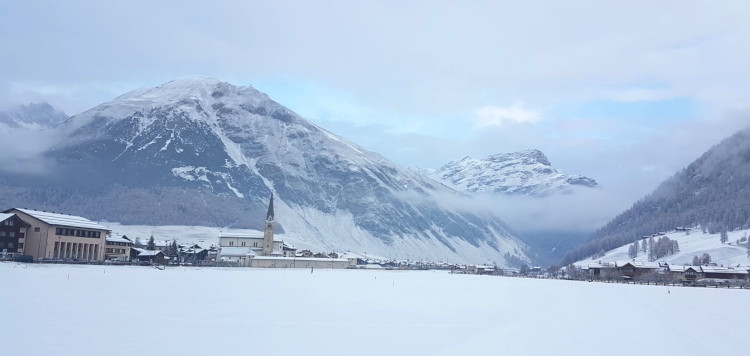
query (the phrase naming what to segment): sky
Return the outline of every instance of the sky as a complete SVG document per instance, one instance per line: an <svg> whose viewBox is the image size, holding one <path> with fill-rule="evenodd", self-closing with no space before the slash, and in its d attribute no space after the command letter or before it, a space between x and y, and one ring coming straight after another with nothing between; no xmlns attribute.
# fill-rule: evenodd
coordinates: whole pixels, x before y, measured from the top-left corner
<svg viewBox="0 0 750 356"><path fill-rule="evenodd" d="M595 178L607 192L612 212L625 208L722 139L749 124L750 60L750 3L743 1L636 1L620 2L588 1L286 1L260 2L210 1L0 1L0 108L43 100L72 115L134 89L192 75L212 76L235 84L252 85L311 121L407 167L437 168L451 160L536 148L543 151L557 170Z"/></svg>

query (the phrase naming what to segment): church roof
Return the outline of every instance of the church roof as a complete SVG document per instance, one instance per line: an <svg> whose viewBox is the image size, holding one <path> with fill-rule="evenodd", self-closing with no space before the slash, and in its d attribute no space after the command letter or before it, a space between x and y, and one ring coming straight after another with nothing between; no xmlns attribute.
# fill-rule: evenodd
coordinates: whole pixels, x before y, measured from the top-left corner
<svg viewBox="0 0 750 356"><path fill-rule="evenodd" d="M272 193L270 200L268 209L267 214L266 220L269 221L273 221L274 219L273 199L273 195Z"/></svg>

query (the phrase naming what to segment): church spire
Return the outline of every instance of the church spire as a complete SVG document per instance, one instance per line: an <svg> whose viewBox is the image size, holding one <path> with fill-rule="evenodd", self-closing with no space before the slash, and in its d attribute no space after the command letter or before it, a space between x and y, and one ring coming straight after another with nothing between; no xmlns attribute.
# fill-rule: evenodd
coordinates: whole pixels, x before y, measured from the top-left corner
<svg viewBox="0 0 750 356"><path fill-rule="evenodd" d="M267 214L266 221L273 221L274 219L273 199L273 194L272 192L270 200Z"/></svg>

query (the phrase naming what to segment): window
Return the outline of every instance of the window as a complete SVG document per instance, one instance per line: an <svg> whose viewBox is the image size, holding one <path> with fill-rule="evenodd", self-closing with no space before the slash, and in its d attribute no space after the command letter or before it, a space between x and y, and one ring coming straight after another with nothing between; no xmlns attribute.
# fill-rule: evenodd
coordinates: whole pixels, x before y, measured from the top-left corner
<svg viewBox="0 0 750 356"><path fill-rule="evenodd" d="M4 248L5 246L5 242L1 242L0 240L0 248Z"/></svg>
<svg viewBox="0 0 750 356"><path fill-rule="evenodd" d="M34 232L40 232L40 227L34 227Z"/></svg>
<svg viewBox="0 0 750 356"><path fill-rule="evenodd" d="M13 231L9 232L8 233L8 237L15 237L15 232L11 232Z"/></svg>
<svg viewBox="0 0 750 356"><path fill-rule="evenodd" d="M0 237L4 237L6 236L6 232L4 231L0 231Z"/></svg>
<svg viewBox="0 0 750 356"><path fill-rule="evenodd" d="M21 248L22 250L24 245L23 243L19 243L18 246L19 251Z"/></svg>
<svg viewBox="0 0 750 356"><path fill-rule="evenodd" d="M243 241L241 245L244 247L245 246L245 242Z"/></svg>
<svg viewBox="0 0 750 356"><path fill-rule="evenodd" d="M62 235L62 229L60 228L56 228L56 235Z"/></svg>
<svg viewBox="0 0 750 356"><path fill-rule="evenodd" d="M8 245L9 248L13 248L14 247L14 243L13 242L9 242Z"/></svg>
<svg viewBox="0 0 750 356"><path fill-rule="evenodd" d="M233 241L229 241L229 246L233 246Z"/></svg>

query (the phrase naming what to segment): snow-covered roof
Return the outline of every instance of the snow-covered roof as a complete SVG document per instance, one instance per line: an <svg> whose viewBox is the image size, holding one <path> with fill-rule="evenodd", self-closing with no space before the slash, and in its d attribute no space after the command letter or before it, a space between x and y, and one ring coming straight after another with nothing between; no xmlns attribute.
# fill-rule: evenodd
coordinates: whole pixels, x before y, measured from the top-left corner
<svg viewBox="0 0 750 356"><path fill-rule="evenodd" d="M135 248L133 249L139 252L139 255L137 256L154 256L160 253L164 254L163 253L163 252L159 250L148 250L140 248Z"/></svg>
<svg viewBox="0 0 750 356"><path fill-rule="evenodd" d="M22 212L44 222L51 225L82 228L90 229L105 230L109 231L110 229L93 221L82 217L57 213L47 212L28 209L15 208L6 211L6 213L15 210Z"/></svg>
<svg viewBox="0 0 750 356"><path fill-rule="evenodd" d="M233 257L241 256L239 257L252 256L257 256L256 252L254 251L252 247L221 247L219 254L222 257L230 256Z"/></svg>
<svg viewBox="0 0 750 356"><path fill-rule="evenodd" d="M632 261L619 261L614 263L618 267L622 267L628 264L629 264L637 268L646 269L656 269L660 268L659 264L655 262Z"/></svg>
<svg viewBox="0 0 750 356"><path fill-rule="evenodd" d="M0 222L4 221L8 219L14 215L15 214L5 213L0 213Z"/></svg>
<svg viewBox="0 0 750 356"><path fill-rule="evenodd" d="M132 244L134 242L129 239L123 236L109 236L111 237L107 237L106 240L108 242L116 242Z"/></svg>
<svg viewBox="0 0 750 356"><path fill-rule="evenodd" d="M600 268L598 269L605 268L615 268L615 265L607 262L599 263L601 262L596 262L594 263L589 263L588 266L589 269L594 268Z"/></svg>
<svg viewBox="0 0 750 356"><path fill-rule="evenodd" d="M705 273L729 274L748 274L748 267L732 267L710 266L701 266L702 271Z"/></svg>
<svg viewBox="0 0 750 356"><path fill-rule="evenodd" d="M258 239L262 240L264 237L264 232L249 232L247 233L225 233L219 236L220 239L225 238L248 239ZM281 236L275 235L273 241L276 242L283 242L283 240L276 238Z"/></svg>
<svg viewBox="0 0 750 356"><path fill-rule="evenodd" d="M683 273L689 269L692 269L697 272L701 272L701 270L699 266L684 265L668 265L667 268L672 272L678 272Z"/></svg>

